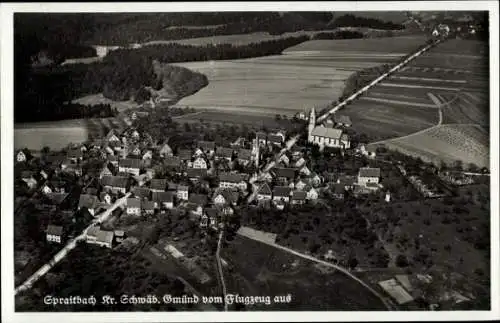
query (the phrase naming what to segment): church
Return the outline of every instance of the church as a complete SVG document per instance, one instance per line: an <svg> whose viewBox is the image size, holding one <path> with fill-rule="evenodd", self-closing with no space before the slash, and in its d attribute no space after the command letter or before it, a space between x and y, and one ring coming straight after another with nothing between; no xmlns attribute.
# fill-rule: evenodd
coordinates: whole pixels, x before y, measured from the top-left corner
<svg viewBox="0 0 500 323"><path fill-rule="evenodd" d="M326 127L323 125L316 126L316 117L314 107L310 113L308 131L308 142L314 144L320 145L320 148L328 147L346 149L350 149L350 143L349 136L342 131L344 130L334 128Z"/></svg>

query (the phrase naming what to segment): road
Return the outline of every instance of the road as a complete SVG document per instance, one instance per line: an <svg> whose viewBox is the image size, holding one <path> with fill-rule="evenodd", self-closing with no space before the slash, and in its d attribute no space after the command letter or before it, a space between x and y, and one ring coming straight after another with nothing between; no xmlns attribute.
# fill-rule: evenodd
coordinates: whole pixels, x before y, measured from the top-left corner
<svg viewBox="0 0 500 323"><path fill-rule="evenodd" d="M119 199L109 208L95 218L89 226L84 229L80 235L70 240L49 262L44 265L39 269L32 275L22 284L18 286L15 290L15 295L23 291L30 289L36 281L46 274L59 262L67 256L70 251L76 247L78 241L81 241L85 239L89 229L97 224L101 223L109 218L109 217L115 209L124 204L131 193L127 193L125 196Z"/></svg>
<svg viewBox="0 0 500 323"><path fill-rule="evenodd" d="M223 229L219 234L218 245L217 243L216 259L217 263L218 271L220 277L220 281L222 286L223 295L224 299L224 311L228 311L228 305L226 301L226 299L227 291L223 274L222 261L221 263L220 253L224 231Z"/></svg>
<svg viewBox="0 0 500 323"><path fill-rule="evenodd" d="M393 310L392 305L383 297L377 292L364 282L346 269L337 265L316 258L309 255L304 254L294 250L269 241L258 239L249 235L243 235L247 238L255 240L273 247L295 255L296 256L324 265L328 267L334 268L339 271L361 284L361 285L367 289L378 298L381 300L388 310Z"/></svg>

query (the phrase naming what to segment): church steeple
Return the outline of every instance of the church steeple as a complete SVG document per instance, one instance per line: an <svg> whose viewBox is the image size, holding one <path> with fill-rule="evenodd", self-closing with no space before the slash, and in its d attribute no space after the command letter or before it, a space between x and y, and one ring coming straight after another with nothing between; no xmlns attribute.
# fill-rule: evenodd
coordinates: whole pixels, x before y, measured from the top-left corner
<svg viewBox="0 0 500 323"><path fill-rule="evenodd" d="M311 136L311 134L316 125L316 118L314 106L311 110L309 118L308 134L308 138L312 137Z"/></svg>

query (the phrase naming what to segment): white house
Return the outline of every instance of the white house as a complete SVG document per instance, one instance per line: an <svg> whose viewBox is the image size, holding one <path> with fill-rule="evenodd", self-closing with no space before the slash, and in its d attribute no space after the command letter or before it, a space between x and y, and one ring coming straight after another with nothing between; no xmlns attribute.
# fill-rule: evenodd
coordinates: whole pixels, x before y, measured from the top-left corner
<svg viewBox="0 0 500 323"><path fill-rule="evenodd" d="M188 186L183 185L179 185L177 188L177 198L180 200L188 200L189 194L189 190Z"/></svg>
<svg viewBox="0 0 500 323"><path fill-rule="evenodd" d="M307 199L310 200L314 200L318 199L319 195L318 191L315 188L311 187L306 191L307 193Z"/></svg>
<svg viewBox="0 0 500 323"><path fill-rule="evenodd" d="M48 194L53 193L53 191L49 185L45 184L44 186L43 184L42 191L44 194Z"/></svg>
<svg viewBox="0 0 500 323"><path fill-rule="evenodd" d="M174 206L174 194L171 192L153 192L152 195L152 200L155 204L155 208L161 208L172 209Z"/></svg>
<svg viewBox="0 0 500 323"><path fill-rule="evenodd" d="M49 225L47 227L46 234L46 238L48 242L60 243L62 242L63 230L63 226Z"/></svg>
<svg viewBox="0 0 500 323"><path fill-rule="evenodd" d="M295 187L298 190L303 190L307 185L307 184L304 180L300 179L296 182Z"/></svg>
<svg viewBox="0 0 500 323"><path fill-rule="evenodd" d="M257 194L257 200L260 201L267 200L271 200L272 198L272 192L268 184L266 183L265 183L259 187Z"/></svg>
<svg viewBox="0 0 500 323"><path fill-rule="evenodd" d="M173 151L171 147L166 143L165 142L159 151L160 156L163 157L169 157L173 156Z"/></svg>
<svg viewBox="0 0 500 323"><path fill-rule="evenodd" d="M285 203L289 203L292 190L291 188L284 186L275 186L273 190L273 201L276 202L280 201Z"/></svg>
<svg viewBox="0 0 500 323"><path fill-rule="evenodd" d="M199 169L206 169L208 168L207 163L205 159L201 157L197 157L193 163L192 168Z"/></svg>
<svg viewBox="0 0 500 323"><path fill-rule="evenodd" d="M247 183L246 181L248 176L246 174L236 173L221 173L219 176L219 187L222 188L236 188L241 190L244 191L247 189Z"/></svg>
<svg viewBox="0 0 500 323"><path fill-rule="evenodd" d="M133 175L138 176L140 172L141 162L141 160L137 159L121 159L123 160L119 160L119 172L128 173Z"/></svg>
<svg viewBox="0 0 500 323"><path fill-rule="evenodd" d="M140 216L141 214L141 200L138 198L127 198L127 206L126 211L127 215L131 215Z"/></svg>
<svg viewBox="0 0 500 323"><path fill-rule="evenodd" d="M367 186L368 183L378 184L379 183L380 173L380 168L362 167L364 168L360 168L358 175L358 184L363 186Z"/></svg>

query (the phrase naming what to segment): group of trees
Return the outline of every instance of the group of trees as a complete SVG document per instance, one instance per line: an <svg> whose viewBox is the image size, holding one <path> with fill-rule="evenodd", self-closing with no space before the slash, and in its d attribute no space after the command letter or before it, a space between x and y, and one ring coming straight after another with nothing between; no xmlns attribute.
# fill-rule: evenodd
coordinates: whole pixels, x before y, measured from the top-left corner
<svg viewBox="0 0 500 323"><path fill-rule="evenodd" d="M379 19L373 18L361 17L350 14L346 14L337 18L331 23L327 26L330 28L345 27L363 27L376 29L387 30L400 30L404 29L404 25L394 23L390 21L383 21Z"/></svg>
<svg viewBox="0 0 500 323"><path fill-rule="evenodd" d="M312 37L313 40L326 39L351 39L364 38L364 34L358 31L342 30L341 31L331 32L321 32L314 35Z"/></svg>

